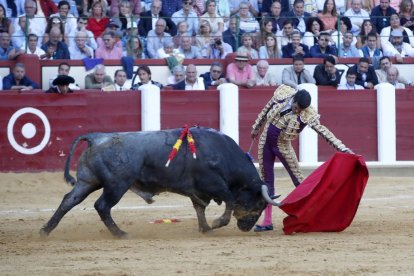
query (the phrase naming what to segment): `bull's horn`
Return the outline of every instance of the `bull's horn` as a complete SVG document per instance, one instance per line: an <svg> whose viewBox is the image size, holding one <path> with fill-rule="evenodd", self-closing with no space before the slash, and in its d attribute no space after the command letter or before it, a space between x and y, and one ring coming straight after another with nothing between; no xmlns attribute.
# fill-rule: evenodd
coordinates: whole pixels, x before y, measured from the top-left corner
<svg viewBox="0 0 414 276"><path fill-rule="evenodd" d="M281 206L282 204L272 200L269 195L268 192L268 187L266 185L262 185L261 189L263 198L265 199L265 201L274 206Z"/></svg>

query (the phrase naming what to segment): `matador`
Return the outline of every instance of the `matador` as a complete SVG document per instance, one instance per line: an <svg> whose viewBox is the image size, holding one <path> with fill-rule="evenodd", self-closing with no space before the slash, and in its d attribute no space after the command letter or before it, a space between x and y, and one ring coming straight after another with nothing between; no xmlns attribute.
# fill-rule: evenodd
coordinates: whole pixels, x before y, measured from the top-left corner
<svg viewBox="0 0 414 276"><path fill-rule="evenodd" d="M328 128L320 124L319 120L320 116L311 105L311 97L308 91L304 90L298 90L286 85L281 85L276 90L273 96L260 113L258 117L253 125L251 134L252 138L256 138L263 124L264 128L259 140L258 154L260 173L261 178L267 185L270 197L274 195L274 168L275 156L279 159L287 171L295 186L298 186L304 179L294 150L290 142L296 139L307 124L337 150L342 152L353 153L338 139L334 135ZM255 227L254 231L259 232L273 230L272 217L272 205L269 204L265 209L263 222Z"/></svg>

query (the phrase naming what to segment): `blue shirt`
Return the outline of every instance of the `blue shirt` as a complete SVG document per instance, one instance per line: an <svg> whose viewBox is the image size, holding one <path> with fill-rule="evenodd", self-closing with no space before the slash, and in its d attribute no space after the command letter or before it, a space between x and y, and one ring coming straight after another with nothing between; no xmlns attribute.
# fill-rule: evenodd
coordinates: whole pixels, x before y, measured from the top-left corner
<svg viewBox="0 0 414 276"><path fill-rule="evenodd" d="M57 47L55 52L53 53L52 58L53 59L70 59L70 54L68 48L66 44L60 41L58 41ZM42 48L47 54L47 50L50 44L50 41L41 46L41 50Z"/></svg>
<svg viewBox="0 0 414 276"><path fill-rule="evenodd" d="M0 60L8 60L9 58L8 59L8 54L14 49L15 49L13 46L9 46L9 47L5 49L1 47L0 48ZM17 47L16 49L17 50Z"/></svg>
<svg viewBox="0 0 414 276"><path fill-rule="evenodd" d="M320 58L324 58L327 56L332 55L337 56L337 50L336 46L332 45L328 45L326 48L325 53L321 53L320 48L318 44L316 44L310 48L310 56L313 57Z"/></svg>
<svg viewBox="0 0 414 276"><path fill-rule="evenodd" d="M360 57L359 51L358 50L355 46L352 45L345 51L342 45L339 52L339 56L342 57L346 58L355 57Z"/></svg>
<svg viewBox="0 0 414 276"><path fill-rule="evenodd" d="M3 89L6 90L10 90L12 86L21 85L27 86L31 86L35 89L39 89L40 88L39 85L27 77L25 75L18 85L16 82L13 73L12 73L3 78Z"/></svg>

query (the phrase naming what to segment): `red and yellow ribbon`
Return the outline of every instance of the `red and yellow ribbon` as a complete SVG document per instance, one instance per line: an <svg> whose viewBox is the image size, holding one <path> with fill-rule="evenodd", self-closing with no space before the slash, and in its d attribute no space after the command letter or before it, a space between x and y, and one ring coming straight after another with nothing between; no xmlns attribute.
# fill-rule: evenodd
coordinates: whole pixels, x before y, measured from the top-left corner
<svg viewBox="0 0 414 276"><path fill-rule="evenodd" d="M194 160L195 158L196 160L196 151L195 142L191 133L187 125L185 125L179 137L174 145L172 150L169 155L167 162L165 166L168 167L170 163L175 157L179 150L182 144L184 137L187 137L187 141L191 152L192 152Z"/></svg>

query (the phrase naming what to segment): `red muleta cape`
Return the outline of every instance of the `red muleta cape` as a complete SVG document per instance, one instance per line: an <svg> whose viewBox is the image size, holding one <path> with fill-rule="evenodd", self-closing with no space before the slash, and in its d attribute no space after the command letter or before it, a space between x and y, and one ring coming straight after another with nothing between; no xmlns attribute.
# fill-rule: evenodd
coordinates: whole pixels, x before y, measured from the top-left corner
<svg viewBox="0 0 414 276"><path fill-rule="evenodd" d="M329 160L324 163L311 174L294 190L282 201L283 205L279 207L288 215L283 221L284 226L283 230L285 234L291 234L295 232L335 232L342 231L350 225L355 215L366 185L368 178L368 170L363 157L357 155L338 152Z"/></svg>

